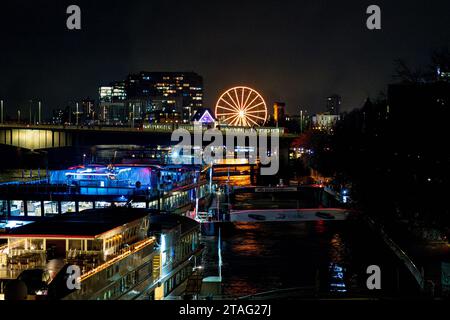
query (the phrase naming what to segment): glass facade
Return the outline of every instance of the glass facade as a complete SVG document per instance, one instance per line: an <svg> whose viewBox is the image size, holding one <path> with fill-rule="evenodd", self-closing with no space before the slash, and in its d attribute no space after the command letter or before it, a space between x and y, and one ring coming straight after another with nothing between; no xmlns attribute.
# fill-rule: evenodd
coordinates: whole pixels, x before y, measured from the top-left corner
<svg viewBox="0 0 450 320"><path fill-rule="evenodd" d="M13 216L24 216L25 214L24 206L24 202L21 200L11 200L10 203L10 215Z"/></svg>
<svg viewBox="0 0 450 320"><path fill-rule="evenodd" d="M27 201L27 215L30 216L42 216L42 205L41 201Z"/></svg>
<svg viewBox="0 0 450 320"><path fill-rule="evenodd" d="M90 209L94 209L94 202L88 201L59 201L23 200L0 200L0 216L22 216L39 217L48 215L65 214L75 213ZM192 190L180 191L161 199L161 208L164 210L171 211L189 204L196 199L192 199L193 195ZM141 208L158 209L158 200L154 200L152 201L131 202L131 208ZM95 201L95 208L106 208L112 205L118 207L125 206L127 202L121 201ZM201 198L206 195L206 186L200 187L199 197ZM8 208L8 202L9 204L9 211Z"/></svg>
<svg viewBox="0 0 450 320"><path fill-rule="evenodd" d="M8 202L5 200L0 200L0 216L3 217L7 216L8 212Z"/></svg>
<svg viewBox="0 0 450 320"><path fill-rule="evenodd" d="M59 213L58 202L56 201L44 201L44 211L45 215L52 215L57 214Z"/></svg>
<svg viewBox="0 0 450 320"><path fill-rule="evenodd" d="M93 209L94 205L94 204L95 203L91 202L80 201L78 204L79 208L79 212L84 211L82 210Z"/></svg>
<svg viewBox="0 0 450 320"><path fill-rule="evenodd" d="M76 205L74 201L62 201L61 204L61 213L75 213L76 211Z"/></svg>

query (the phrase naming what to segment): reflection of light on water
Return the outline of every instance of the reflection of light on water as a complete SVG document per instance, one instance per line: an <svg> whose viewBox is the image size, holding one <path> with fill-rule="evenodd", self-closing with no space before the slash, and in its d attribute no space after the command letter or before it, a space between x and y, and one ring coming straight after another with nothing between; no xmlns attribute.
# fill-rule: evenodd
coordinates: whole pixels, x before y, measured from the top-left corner
<svg viewBox="0 0 450 320"><path fill-rule="evenodd" d="M332 238L331 240L330 257L332 263L341 263L345 261L345 255L346 251L345 246L339 234L335 234Z"/></svg>
<svg viewBox="0 0 450 320"><path fill-rule="evenodd" d="M234 226L236 229L246 231L255 230L259 229L259 226L257 224L253 223L249 223L241 222L242 223L237 222L239 223L234 223Z"/></svg>
<svg viewBox="0 0 450 320"><path fill-rule="evenodd" d="M234 251L242 255L242 254L247 255L245 254L256 255L263 253L262 252L260 245L259 247L257 241L253 241L249 240L251 241L245 241L241 243L234 246L233 251Z"/></svg>
<svg viewBox="0 0 450 320"><path fill-rule="evenodd" d="M252 184L251 181L250 176L248 175L230 176L228 180L228 176L224 175L226 176L219 176L213 177L213 182L218 182L222 184L226 184L227 183L227 181L230 186L248 186Z"/></svg>
<svg viewBox="0 0 450 320"><path fill-rule="evenodd" d="M233 251L240 255L244 254L245 255L258 255L262 253L263 249L261 244L261 240L259 239L260 235L260 227L258 224L250 223L237 223L233 225L238 232L243 232L246 234L242 237L242 241L236 241L233 245Z"/></svg>
<svg viewBox="0 0 450 320"><path fill-rule="evenodd" d="M330 263L329 270L330 280L329 284L330 288L330 292L345 292L347 291L346 287L344 273L345 275L345 269L341 266L337 264L333 263Z"/></svg>
<svg viewBox="0 0 450 320"><path fill-rule="evenodd" d="M333 236L330 242L330 258L331 262L329 266L329 278L330 276L329 284L329 288L330 292L341 292L339 293L347 292L345 281L345 274L346 270L343 265L346 261L346 248L344 243L340 234L336 233Z"/></svg>
<svg viewBox="0 0 450 320"><path fill-rule="evenodd" d="M235 297L264 292L276 289L285 289L295 287L312 287L318 283L320 293L328 293L337 297L343 297L350 291L354 291L351 280L351 275L354 269L349 258L350 249L353 242L347 241L348 237L346 225L342 223L323 221L288 223L236 223L230 224L222 235L223 275L223 294ZM206 268L205 275L217 275L218 260L217 255L217 238L208 238L209 242L205 264ZM329 267L332 262L334 267Z"/></svg>
<svg viewBox="0 0 450 320"><path fill-rule="evenodd" d="M318 234L322 234L325 233L326 229L325 225L325 221L323 220L317 220L315 223L315 230Z"/></svg>
<svg viewBox="0 0 450 320"><path fill-rule="evenodd" d="M241 277L237 277L231 276L228 281L224 284L224 291L226 292L230 292L230 291L234 293L239 292L239 296L249 295L254 294L260 293L261 289L256 286L254 282L248 280Z"/></svg>

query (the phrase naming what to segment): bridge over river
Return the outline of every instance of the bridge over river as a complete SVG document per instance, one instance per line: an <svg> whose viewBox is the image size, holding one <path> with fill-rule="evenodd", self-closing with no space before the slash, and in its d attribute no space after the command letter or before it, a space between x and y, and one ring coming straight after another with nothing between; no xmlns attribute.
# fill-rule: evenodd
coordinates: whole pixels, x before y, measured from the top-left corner
<svg viewBox="0 0 450 320"><path fill-rule="evenodd" d="M32 150L79 146L103 145L110 144L133 144L137 145L160 144L170 144L172 132L177 129L184 129L190 132L194 132L194 125L174 124L148 124L138 128L110 126L70 126L48 125L4 124L0 126L0 144L12 146ZM277 132L282 139L293 137L289 134L285 134L283 128L277 128L261 127L255 129L258 134L262 132L269 134ZM237 135L242 134L246 134L252 128L234 127L220 128L222 132L230 132ZM208 128L204 125L203 132Z"/></svg>

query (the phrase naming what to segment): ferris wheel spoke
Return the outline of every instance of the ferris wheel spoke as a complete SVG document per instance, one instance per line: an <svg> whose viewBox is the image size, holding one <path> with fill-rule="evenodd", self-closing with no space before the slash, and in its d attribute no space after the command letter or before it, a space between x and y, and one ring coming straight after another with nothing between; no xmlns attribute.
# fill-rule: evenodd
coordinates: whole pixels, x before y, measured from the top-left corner
<svg viewBox="0 0 450 320"><path fill-rule="evenodd" d="M230 108L232 109L231 110L239 111L233 107L226 107L225 107L221 105L217 105L216 108L216 109L220 108L225 110L230 111Z"/></svg>
<svg viewBox="0 0 450 320"><path fill-rule="evenodd" d="M241 91L241 107L243 110L244 106L244 96L245 88L242 88Z"/></svg>
<svg viewBox="0 0 450 320"><path fill-rule="evenodd" d="M243 116L239 117L239 125L241 126L245 126L245 117L241 117Z"/></svg>
<svg viewBox="0 0 450 320"><path fill-rule="evenodd" d="M240 120L238 117L233 123L232 125L235 126L240 126L241 124L240 125Z"/></svg>
<svg viewBox="0 0 450 320"><path fill-rule="evenodd" d="M252 110L258 107L259 107L259 106L264 104L264 102L259 102L259 103L249 106L244 110L247 112L250 110Z"/></svg>
<svg viewBox="0 0 450 320"><path fill-rule="evenodd" d="M227 112L225 113L219 113L219 116L224 116L237 115L237 113L235 112Z"/></svg>
<svg viewBox="0 0 450 320"><path fill-rule="evenodd" d="M231 100L232 100L234 105L237 110L241 109L239 108L239 104L235 102L233 98L232 97L228 91L227 94Z"/></svg>
<svg viewBox="0 0 450 320"><path fill-rule="evenodd" d="M236 100L238 103L239 110L240 109L242 109L241 103L240 103L237 91L237 89L234 89L234 93L235 93Z"/></svg>
<svg viewBox="0 0 450 320"><path fill-rule="evenodd" d="M226 122L227 121L238 117L238 114L233 114L233 115L228 117L223 120L224 121Z"/></svg>
<svg viewBox="0 0 450 320"><path fill-rule="evenodd" d="M246 119L252 122L253 122L254 125L258 126L258 123L256 122L252 119L250 118L252 117L249 117Z"/></svg>
<svg viewBox="0 0 450 320"><path fill-rule="evenodd" d="M237 122L239 118L239 115L234 116L232 119L234 119L233 122Z"/></svg>
<svg viewBox="0 0 450 320"><path fill-rule="evenodd" d="M245 106L244 110L247 110L259 97L257 94L254 99L249 103Z"/></svg>
<svg viewBox="0 0 450 320"><path fill-rule="evenodd" d="M253 92L251 91L247 96L246 100L245 101L244 103L243 101L242 107L245 111L247 104L247 103ZM244 88L243 91L244 93Z"/></svg>
<svg viewBox="0 0 450 320"><path fill-rule="evenodd" d="M238 109L235 105L230 104L229 102L222 98L222 102L223 101L229 105L233 110L238 111L239 111L239 107ZM228 109L226 108L225 108L223 109Z"/></svg>
<svg viewBox="0 0 450 320"><path fill-rule="evenodd" d="M264 111L262 110L253 110L251 111L245 111L246 114L260 113L264 113Z"/></svg>
<svg viewBox="0 0 450 320"><path fill-rule="evenodd" d="M235 126L233 125L238 125L239 121L239 118L236 116L230 123L230 125Z"/></svg>
<svg viewBox="0 0 450 320"><path fill-rule="evenodd" d="M250 126L250 123L248 121L248 117L244 117L243 119L242 117L243 123L245 126Z"/></svg>
<svg viewBox="0 0 450 320"><path fill-rule="evenodd" d="M265 121L266 119L262 117L254 115L250 115L251 117L259 119Z"/></svg>

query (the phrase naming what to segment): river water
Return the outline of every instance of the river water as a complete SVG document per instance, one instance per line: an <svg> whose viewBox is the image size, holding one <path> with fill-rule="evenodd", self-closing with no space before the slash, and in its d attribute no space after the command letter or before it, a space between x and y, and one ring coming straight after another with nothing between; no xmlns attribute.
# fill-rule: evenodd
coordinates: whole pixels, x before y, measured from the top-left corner
<svg viewBox="0 0 450 320"><path fill-rule="evenodd" d="M233 298L257 294L273 290L305 287L308 296L318 291L321 295L343 296L384 297L403 297L417 294L417 287L412 277L382 241L379 237L374 234L361 222L354 220L345 221L323 221L292 223L280 222L265 222L231 224L221 230L222 276L222 290L224 296ZM218 237L203 237L206 247L204 258L205 276L214 276L218 274ZM371 265L378 265L381 270L381 290L367 290L366 281L369 276L366 269ZM292 292L301 292L297 289Z"/></svg>

